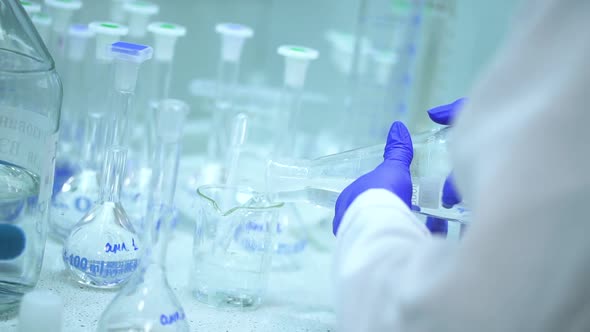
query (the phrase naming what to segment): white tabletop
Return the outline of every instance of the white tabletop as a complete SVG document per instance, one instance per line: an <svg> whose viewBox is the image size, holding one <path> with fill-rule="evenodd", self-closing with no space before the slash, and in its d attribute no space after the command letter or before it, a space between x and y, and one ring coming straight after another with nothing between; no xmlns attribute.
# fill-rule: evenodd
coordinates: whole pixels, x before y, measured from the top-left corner
<svg viewBox="0 0 590 332"><path fill-rule="evenodd" d="M273 271L270 278L269 290L263 303L258 309L251 311L227 311L211 308L195 300L190 293L188 285L189 271L191 265L192 237L190 230L177 231L170 244L168 255L168 273L169 281L184 307L192 331L227 331L234 332L251 331L260 332L271 331L275 332L286 331L314 331L323 332L334 331L334 315L331 303L331 292L330 273L331 255L325 251L321 253L310 248L304 254L304 266L299 270L288 272ZM61 257L61 245L48 239L41 277L37 287L54 291L63 298L65 305L65 331L94 331L101 313L114 296L115 292L86 288L68 279ZM0 316L0 331L16 331L17 321L16 317L10 317L6 315Z"/></svg>

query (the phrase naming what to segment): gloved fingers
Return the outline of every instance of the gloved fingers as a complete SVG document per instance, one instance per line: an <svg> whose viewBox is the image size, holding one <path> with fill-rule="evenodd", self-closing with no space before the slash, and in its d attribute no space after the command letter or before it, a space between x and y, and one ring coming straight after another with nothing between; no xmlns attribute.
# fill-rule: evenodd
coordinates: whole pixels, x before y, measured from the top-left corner
<svg viewBox="0 0 590 332"><path fill-rule="evenodd" d="M348 191L350 189L345 188L338 198L335 205L335 214L332 225L333 227L333 234L336 235L343 217L347 209L352 202L351 196Z"/></svg>
<svg viewBox="0 0 590 332"><path fill-rule="evenodd" d="M442 125L451 125L454 119L461 109L463 105L466 101L466 98L461 98L450 104L442 105L428 110L429 117L435 122Z"/></svg>
<svg viewBox="0 0 590 332"><path fill-rule="evenodd" d="M428 217L426 221L426 226L432 234L435 234L446 235L448 231L448 221L444 219L441 219L432 217Z"/></svg>
<svg viewBox="0 0 590 332"><path fill-rule="evenodd" d="M402 165L409 167L413 158L413 146L410 134L406 126L402 122L396 121L391 125L388 135L384 153L384 161L398 161L402 163Z"/></svg>
<svg viewBox="0 0 590 332"><path fill-rule="evenodd" d="M453 174L450 174L445 181L442 192L442 203L443 207L447 208L451 208L462 201L462 198L456 187L454 183Z"/></svg>

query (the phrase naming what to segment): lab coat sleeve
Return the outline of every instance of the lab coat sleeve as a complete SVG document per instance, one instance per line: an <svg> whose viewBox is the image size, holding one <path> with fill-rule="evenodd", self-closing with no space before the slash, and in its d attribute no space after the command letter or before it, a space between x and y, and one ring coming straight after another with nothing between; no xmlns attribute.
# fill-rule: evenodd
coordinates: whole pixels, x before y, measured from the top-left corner
<svg viewBox="0 0 590 332"><path fill-rule="evenodd" d="M590 141L588 137L590 94L590 18L590 1L578 0L530 0L531 10L526 12L505 48L499 53L470 96L470 102L455 125L453 153L456 179L462 192L466 194L473 210L472 223L461 242L455 244L425 235L408 211L393 194L380 190L367 191L358 197L345 214L338 233L334 268L339 332L384 331L420 332L425 331L473 332L498 331L590 331L590 240L590 224L586 207L590 198Z"/></svg>
<svg viewBox="0 0 590 332"><path fill-rule="evenodd" d="M400 283L400 273L413 258L412 254L431 239L428 231L397 196L384 189L371 189L359 195L351 205L345 214L337 235L337 246L335 264L338 318L340 327L337 331L377 331L386 330L392 323L392 314L396 312L393 303L396 297L396 290L393 286Z"/></svg>

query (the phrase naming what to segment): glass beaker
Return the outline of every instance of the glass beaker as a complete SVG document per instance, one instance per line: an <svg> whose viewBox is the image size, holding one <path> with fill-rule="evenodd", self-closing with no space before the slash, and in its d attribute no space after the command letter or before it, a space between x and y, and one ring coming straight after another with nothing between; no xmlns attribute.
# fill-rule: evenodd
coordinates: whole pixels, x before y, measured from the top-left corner
<svg viewBox="0 0 590 332"><path fill-rule="evenodd" d="M52 59L27 14L17 0L0 0L0 224L3 248L0 252L0 312L9 309L17 305L24 293L32 289L38 280L41 268L45 244L49 202L51 197L62 92L61 84Z"/></svg>
<svg viewBox="0 0 590 332"><path fill-rule="evenodd" d="M192 279L193 295L200 301L214 307L235 308L255 308L260 304L266 288L273 251L275 230L279 212L284 203L270 202L265 195L258 193L247 187L231 186L202 186L197 189L197 217L194 238Z"/></svg>

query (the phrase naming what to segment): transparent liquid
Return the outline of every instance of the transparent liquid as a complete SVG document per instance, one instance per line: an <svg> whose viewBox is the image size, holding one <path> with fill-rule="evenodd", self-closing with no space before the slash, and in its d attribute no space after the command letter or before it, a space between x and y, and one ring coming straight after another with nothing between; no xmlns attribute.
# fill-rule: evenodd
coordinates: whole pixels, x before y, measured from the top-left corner
<svg viewBox="0 0 590 332"><path fill-rule="evenodd" d="M43 225L46 219L46 207L37 205L40 191L39 176L19 167L4 164L0 164L0 223L13 225L21 229L25 236L25 249L18 257L8 260L0 260L0 311L15 306L23 295L34 287L37 281L41 266L44 244L44 230Z"/></svg>
<svg viewBox="0 0 590 332"><path fill-rule="evenodd" d="M434 183L426 181L423 179L413 178L412 210L423 215L455 221L463 222L469 218L469 211L460 205L455 206L449 209L442 207L441 200L441 194L442 183ZM356 179L323 179L320 181L314 182L312 186L300 190L280 192L276 193L276 200L286 202L308 202L322 207L333 208L341 192Z"/></svg>
<svg viewBox="0 0 590 332"><path fill-rule="evenodd" d="M139 266L140 250L141 246L138 237L130 226L127 216L118 203L108 202L102 202L94 207L74 228L64 244L63 259L66 269L75 281L85 285L100 288L116 288L128 280Z"/></svg>
<svg viewBox="0 0 590 332"><path fill-rule="evenodd" d="M198 253L194 256L195 262L193 276L190 283L194 285L193 295L200 301L216 307L233 307L242 308L255 307L259 305L264 291L268 274L260 270L255 262L247 262L255 259L258 263L260 258L238 253L228 253L225 255L214 255L207 253ZM245 268L252 265L252 269Z"/></svg>
<svg viewBox="0 0 590 332"><path fill-rule="evenodd" d="M90 170L82 170L81 172L68 179L54 196L52 200L50 216L50 223L52 231L60 240L64 241L69 235L74 226L90 211L98 198L99 192L99 188L96 171Z"/></svg>

